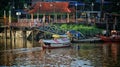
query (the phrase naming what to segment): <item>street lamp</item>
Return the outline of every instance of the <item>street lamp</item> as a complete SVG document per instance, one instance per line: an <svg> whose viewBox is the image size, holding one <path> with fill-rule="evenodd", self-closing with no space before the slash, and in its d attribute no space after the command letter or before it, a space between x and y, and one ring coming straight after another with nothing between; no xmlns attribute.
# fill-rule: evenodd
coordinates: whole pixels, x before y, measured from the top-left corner
<svg viewBox="0 0 120 67"><path fill-rule="evenodd" d="M93 12L94 5L93 1L91 5L91 9Z"/></svg>
<svg viewBox="0 0 120 67"><path fill-rule="evenodd" d="M39 15L40 15L41 12L40 13L42 5L40 3L39 7L40 7L39 11ZM40 18L40 16L39 16L39 20L42 20ZM40 21L40 22L41 22L41 21Z"/></svg>
<svg viewBox="0 0 120 67"><path fill-rule="evenodd" d="M55 6L52 4L50 4L50 7L53 7L54 19L54 23L55 21Z"/></svg>
<svg viewBox="0 0 120 67"><path fill-rule="evenodd" d="M21 13L22 12L16 12L17 18L19 23L20 20L19 20Z"/></svg>
<svg viewBox="0 0 120 67"><path fill-rule="evenodd" d="M119 6L120 5L119 2L115 5Z"/></svg>
<svg viewBox="0 0 120 67"><path fill-rule="evenodd" d="M11 24L11 10L9 10L9 24Z"/></svg>
<svg viewBox="0 0 120 67"><path fill-rule="evenodd" d="M25 9L29 8L27 7L27 3L25 3L24 6ZM26 17L26 23L28 21L27 18L27 13L25 13Z"/></svg>
<svg viewBox="0 0 120 67"><path fill-rule="evenodd" d="M76 9L76 20L75 20L77 24L77 7L78 5L76 1L75 5Z"/></svg>

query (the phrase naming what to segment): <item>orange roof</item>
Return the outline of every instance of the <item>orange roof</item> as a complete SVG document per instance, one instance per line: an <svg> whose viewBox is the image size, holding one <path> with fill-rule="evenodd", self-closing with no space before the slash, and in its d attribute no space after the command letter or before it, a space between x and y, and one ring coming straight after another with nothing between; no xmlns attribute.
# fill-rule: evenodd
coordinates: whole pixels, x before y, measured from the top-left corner
<svg viewBox="0 0 120 67"><path fill-rule="evenodd" d="M28 13L35 13L39 12L40 13L54 13L52 12L59 13L70 13L71 11L68 7L69 3L67 2L37 2L33 7L33 9L29 10Z"/></svg>

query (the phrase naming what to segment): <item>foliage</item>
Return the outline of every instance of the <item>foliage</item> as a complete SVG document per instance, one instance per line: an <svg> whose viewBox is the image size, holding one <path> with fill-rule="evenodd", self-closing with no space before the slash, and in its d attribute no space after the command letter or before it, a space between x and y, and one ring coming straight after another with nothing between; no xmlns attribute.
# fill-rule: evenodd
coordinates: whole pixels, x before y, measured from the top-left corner
<svg viewBox="0 0 120 67"><path fill-rule="evenodd" d="M90 26L82 25L78 24L80 25L72 24L63 24L59 27L62 29L70 31L68 30L74 30L79 31L85 35L88 36L93 36L99 33L102 33L102 29L99 29L94 26Z"/></svg>

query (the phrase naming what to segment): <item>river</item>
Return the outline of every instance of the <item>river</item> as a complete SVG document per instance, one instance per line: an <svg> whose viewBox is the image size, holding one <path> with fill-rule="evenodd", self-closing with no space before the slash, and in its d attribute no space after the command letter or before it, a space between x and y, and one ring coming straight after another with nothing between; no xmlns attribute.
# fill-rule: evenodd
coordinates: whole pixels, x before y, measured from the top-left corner
<svg viewBox="0 0 120 67"><path fill-rule="evenodd" d="M36 42L30 41L25 40L27 39L20 38L16 38L16 40L12 39L13 40L8 39L0 38L0 67L120 67L120 43L72 43L72 47L67 48L51 49L42 49L40 44Z"/></svg>

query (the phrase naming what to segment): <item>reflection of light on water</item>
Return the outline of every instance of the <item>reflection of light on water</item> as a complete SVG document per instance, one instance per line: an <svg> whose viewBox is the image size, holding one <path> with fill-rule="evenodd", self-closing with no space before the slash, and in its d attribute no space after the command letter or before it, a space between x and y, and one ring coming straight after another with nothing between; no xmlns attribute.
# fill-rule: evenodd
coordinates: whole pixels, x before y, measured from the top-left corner
<svg viewBox="0 0 120 67"><path fill-rule="evenodd" d="M11 61L9 58L9 61L6 63L9 63L11 67L13 66L14 67L18 66L21 67L30 67L28 66L32 67L30 66L34 67L38 66L39 67L46 67L44 66L53 67L73 67L86 66L90 66L92 67L90 61L86 60L88 61L82 60L78 60L78 59L74 57L75 56L70 54L72 54L70 49L69 48L63 49L58 49L48 50L50 49L45 50L41 50L41 48L39 47L35 47L31 48L26 48L16 49L3 51L7 53L6 54L5 56L7 57L11 57Z"/></svg>
<svg viewBox="0 0 120 67"><path fill-rule="evenodd" d="M51 52L47 52L45 49L44 53L42 51L43 55L40 57L41 54L39 54L39 52L37 52L37 54L39 54L39 56L35 56L36 55L36 53L31 53L30 55L29 53L26 53L29 54L29 56L27 55L27 57L26 58L20 57L19 59L16 59L16 61L22 61L20 64L20 65L25 65L25 66L30 64L31 66L35 66L37 64L37 65L41 65L42 67L44 67L44 66L54 66L54 67L76 67L76 66L90 66L91 64L90 61L77 60L77 59L76 60L73 60L74 58L71 55L69 55L68 50L64 52L64 50L60 50L59 53L54 53L54 51L56 51L56 50L51 50ZM27 61L30 61L30 62L27 62ZM38 60L37 58L39 58ZM27 60L27 61L24 60ZM67 53L65 54L65 53ZM83 62L81 63L81 62ZM92 66L91 66L92 67Z"/></svg>
<svg viewBox="0 0 120 67"><path fill-rule="evenodd" d="M87 61L83 60L75 60L77 61L72 61L71 66L72 67L80 67L78 66L87 67L93 67L95 66L91 66L91 64L90 60L85 60Z"/></svg>
<svg viewBox="0 0 120 67"><path fill-rule="evenodd" d="M36 44L40 46L41 45L35 42L33 43L27 40L25 40L22 38L17 38L14 40L15 39L11 39L13 40L7 39L7 44L4 42L6 42L5 39L0 39L0 44L3 44L3 46L8 46L6 47L8 48L4 47L6 49L10 48L8 49L13 49L26 48L32 48L35 44L36 46Z"/></svg>
<svg viewBox="0 0 120 67"><path fill-rule="evenodd" d="M13 49L0 51L1 52L13 52L14 54L25 53L29 52L38 51L42 50L42 47L35 47L31 48L25 48Z"/></svg>
<svg viewBox="0 0 120 67"><path fill-rule="evenodd" d="M106 49L109 51L107 52L105 52L105 54L104 53L104 46L103 46L100 44L94 44L84 43L72 44L73 47L71 48L66 48L54 49L50 49L42 50L42 48L41 48L39 43L35 43L27 41L27 43L25 44L21 43L23 42L22 38L18 38L17 40L16 38L16 48L14 48L15 46L13 42L12 41L13 45L12 43L12 48L9 49L10 45L10 39L7 44L8 45L6 49L0 50L0 61L4 61L2 62L0 62L0 67L1 67L1 65L5 66L16 67L81 67L79 66L84 67L95 67L93 66L99 67L97 66L101 67L106 65L103 65L103 61L106 60L106 62L109 62L106 58L110 58L109 57L105 55L106 53L108 53L109 56L110 54L109 48L110 50L112 46L111 45L107 46L106 46L105 50ZM0 46L4 47L3 45L4 45L3 41L1 39ZM118 51L119 46L115 46L118 48L116 48ZM105 57L103 60L103 57L101 56L105 56ZM79 50L78 48L79 45ZM2 41L2 45L1 44ZM117 55L119 55L118 53Z"/></svg>

